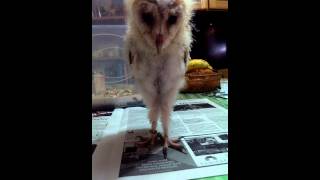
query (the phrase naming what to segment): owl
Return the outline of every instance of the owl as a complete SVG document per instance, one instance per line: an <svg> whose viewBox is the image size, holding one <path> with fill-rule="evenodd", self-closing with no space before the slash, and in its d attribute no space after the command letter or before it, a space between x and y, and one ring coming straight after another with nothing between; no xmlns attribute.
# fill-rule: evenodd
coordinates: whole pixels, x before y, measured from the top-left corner
<svg viewBox="0 0 320 180"><path fill-rule="evenodd" d="M186 65L190 58L190 52L192 41L192 26L191 22L192 14L192 0L126 0L125 4L127 16L126 20L128 26L125 38L125 53L132 73L135 81L136 90L141 94L144 103L147 107L149 111L148 116L150 123L150 138L146 139L140 143L153 146L157 141L157 124L160 119L162 126L162 142L164 158L167 158L167 151L168 147L179 148L179 142L169 138L170 126L170 117L178 92L184 85L184 77L186 69Z"/></svg>

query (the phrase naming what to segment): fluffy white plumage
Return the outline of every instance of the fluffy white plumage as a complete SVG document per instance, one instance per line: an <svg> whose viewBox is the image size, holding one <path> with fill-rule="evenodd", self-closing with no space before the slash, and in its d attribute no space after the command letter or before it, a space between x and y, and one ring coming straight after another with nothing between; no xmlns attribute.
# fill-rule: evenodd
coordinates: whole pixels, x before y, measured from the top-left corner
<svg viewBox="0 0 320 180"><path fill-rule="evenodd" d="M192 0L125 0L128 28L125 40L126 44L126 50L128 59L135 81L137 89L142 96L144 102L149 109L149 117L151 125L151 141L148 142L154 143L156 127L159 116L163 126L164 148L164 153L165 159L167 147L176 145L172 141L168 139L169 134L170 114L173 105L176 99L177 94L184 84L184 76L186 69L186 64L190 57L189 53L192 41L191 26L190 22L192 15Z"/></svg>

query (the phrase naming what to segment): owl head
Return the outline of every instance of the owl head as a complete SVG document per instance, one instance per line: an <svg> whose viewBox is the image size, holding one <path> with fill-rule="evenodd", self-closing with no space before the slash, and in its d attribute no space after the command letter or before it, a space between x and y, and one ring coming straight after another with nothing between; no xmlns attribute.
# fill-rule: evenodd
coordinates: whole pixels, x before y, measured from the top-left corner
<svg viewBox="0 0 320 180"><path fill-rule="evenodd" d="M169 46L179 33L189 27L190 20L192 15L192 0L126 0L127 21L129 26L132 30L136 30L143 39L144 42L150 47L156 50L157 53L161 53L161 51Z"/></svg>

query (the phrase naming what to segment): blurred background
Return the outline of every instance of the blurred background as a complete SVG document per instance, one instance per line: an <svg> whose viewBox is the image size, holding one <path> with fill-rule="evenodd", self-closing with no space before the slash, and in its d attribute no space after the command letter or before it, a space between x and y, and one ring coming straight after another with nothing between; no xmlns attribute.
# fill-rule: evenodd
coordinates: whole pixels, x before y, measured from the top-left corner
<svg viewBox="0 0 320 180"><path fill-rule="evenodd" d="M92 89L93 105L102 104L118 104L122 101L126 102L140 100L139 96L136 92L133 85L134 81L131 76L128 64L123 57L123 37L126 31L125 13L123 4L123 0L92 0ZM215 76L210 79L205 78L211 82L212 86L208 87L202 87L209 83L204 81L196 83L199 87L193 92L203 92L212 91L218 88L221 89L221 82L227 82L228 74L228 68L229 60L227 54L227 21L228 0L194 0L194 16L192 21L194 25L193 32L194 41L191 53L191 59L204 59L212 66L215 71Z"/></svg>

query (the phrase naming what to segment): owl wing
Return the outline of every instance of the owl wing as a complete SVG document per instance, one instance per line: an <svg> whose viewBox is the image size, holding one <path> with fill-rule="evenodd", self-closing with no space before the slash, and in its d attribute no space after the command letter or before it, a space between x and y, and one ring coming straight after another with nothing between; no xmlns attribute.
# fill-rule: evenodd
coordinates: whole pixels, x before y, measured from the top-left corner
<svg viewBox="0 0 320 180"><path fill-rule="evenodd" d="M128 56L129 64L131 65L134 59L134 58L133 54L131 50L128 51Z"/></svg>
<svg viewBox="0 0 320 180"><path fill-rule="evenodd" d="M187 66L187 64L190 59L190 49L189 48L185 48L183 59L185 66Z"/></svg>
<svg viewBox="0 0 320 180"><path fill-rule="evenodd" d="M132 45L131 40L128 36L125 42L125 57L129 63L129 65L133 65L131 64L133 63L136 56L135 53L135 51Z"/></svg>

